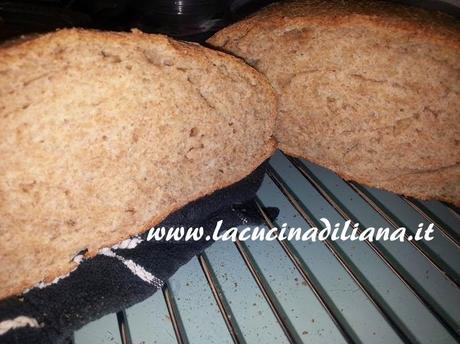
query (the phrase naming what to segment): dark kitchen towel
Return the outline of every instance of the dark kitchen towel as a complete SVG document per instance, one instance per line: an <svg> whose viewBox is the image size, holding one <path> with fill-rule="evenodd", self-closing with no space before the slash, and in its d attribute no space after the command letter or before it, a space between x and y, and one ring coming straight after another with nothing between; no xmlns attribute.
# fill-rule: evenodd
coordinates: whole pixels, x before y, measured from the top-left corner
<svg viewBox="0 0 460 344"><path fill-rule="evenodd" d="M103 249L96 257L81 262L76 270L66 277L46 286L36 287L18 297L13 297L0 301L0 343L63 343L74 331L85 324L106 314L121 310L145 299L162 287L164 282L180 267L211 244L211 241L147 241L145 232L143 235L124 241L122 246ZM168 217L161 225L168 228L177 226L192 227L203 226L205 233L211 233L220 219L226 228L259 222L259 218L250 201L255 195L264 175L265 163L249 176L237 183L190 204ZM277 211L273 209L268 211L276 216Z"/></svg>

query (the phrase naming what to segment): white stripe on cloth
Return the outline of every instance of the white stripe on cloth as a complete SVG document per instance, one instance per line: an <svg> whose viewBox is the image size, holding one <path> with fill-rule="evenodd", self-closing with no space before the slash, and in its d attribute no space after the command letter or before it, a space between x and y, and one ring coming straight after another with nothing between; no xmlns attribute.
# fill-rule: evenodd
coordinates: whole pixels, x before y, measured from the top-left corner
<svg viewBox="0 0 460 344"><path fill-rule="evenodd" d="M70 273L76 270L78 266L85 258L83 254L79 254L72 259L78 265L73 268L70 272L64 275L56 277L55 279L50 282L46 282L42 281L36 284L31 288L25 289L22 293L27 293L33 288L37 288L42 289L47 287L58 282L63 279L69 277ZM112 245L112 249L132 249L134 248L143 241L140 237L132 237L134 238L129 238L113 246ZM129 264L131 265L135 263L128 260L126 264L124 261L124 265ZM136 266L129 267L131 271L136 270ZM158 288L162 287L163 283L160 279L156 279L162 283ZM107 248L104 248L99 251L105 250ZM155 278L157 277L151 275Z"/></svg>
<svg viewBox="0 0 460 344"><path fill-rule="evenodd" d="M35 328L39 328L41 327L38 323L36 319L25 316L18 316L17 318L1 321L0 324L0 335L4 334L10 330L22 327L29 326Z"/></svg>
<svg viewBox="0 0 460 344"><path fill-rule="evenodd" d="M25 289L22 293L26 293L30 291L31 289L36 288L42 289L54 284L58 283L61 280L70 276L71 273L77 269L79 264L83 261L84 257L85 256L81 254L74 257L73 260L77 264L71 271L64 275L59 276L50 282L46 283L47 282L42 281L36 284L31 288Z"/></svg>
<svg viewBox="0 0 460 344"><path fill-rule="evenodd" d="M122 262L132 273L144 281L155 286L157 289L161 288L164 284L164 282L146 270L141 266L137 264L133 261L120 256L114 253L111 249L107 248L103 248L98 253L106 256L115 258Z"/></svg>
<svg viewBox="0 0 460 344"><path fill-rule="evenodd" d="M129 238L113 246L112 245L112 249L132 249L134 248L143 241L141 238L137 237L131 237L133 238Z"/></svg>

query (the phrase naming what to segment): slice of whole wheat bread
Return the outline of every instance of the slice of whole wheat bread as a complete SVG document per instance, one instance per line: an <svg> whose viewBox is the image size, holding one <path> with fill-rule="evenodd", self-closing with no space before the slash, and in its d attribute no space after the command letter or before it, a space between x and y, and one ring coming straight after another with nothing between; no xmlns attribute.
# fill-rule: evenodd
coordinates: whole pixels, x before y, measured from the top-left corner
<svg viewBox="0 0 460 344"><path fill-rule="evenodd" d="M108 246L157 224L168 215L192 201L238 181L250 173L273 152L275 145L272 138L276 109L275 95L265 78L238 59L194 44L178 42L159 35L150 35L139 32L127 33L100 32L71 29L44 35L0 48L0 263L0 298L15 294L43 280L48 281L71 270L74 266L72 259L79 252L87 250L86 256L94 256L100 248Z"/></svg>
<svg viewBox="0 0 460 344"><path fill-rule="evenodd" d="M335 1L288 1L270 6L249 18L222 30L208 40L209 44L243 58L250 64L266 75L279 95L279 113L275 133L281 149L289 154L307 159L330 168L345 178L399 193L424 199L436 198L460 205L460 26L458 21L446 15L380 1Z"/></svg>

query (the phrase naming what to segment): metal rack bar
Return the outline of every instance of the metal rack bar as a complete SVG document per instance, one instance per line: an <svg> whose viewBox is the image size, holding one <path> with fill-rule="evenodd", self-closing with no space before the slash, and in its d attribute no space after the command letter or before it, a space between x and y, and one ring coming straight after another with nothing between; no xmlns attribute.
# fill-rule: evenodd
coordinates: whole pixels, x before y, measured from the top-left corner
<svg viewBox="0 0 460 344"><path fill-rule="evenodd" d="M404 342L411 342L404 331L392 318L385 310L385 308L375 299L353 271L346 263L330 240L327 240L323 242L326 246L336 258L363 292L369 299L379 312L390 325L393 329ZM276 171L269 167L267 173L274 182L280 189L286 197L311 227L316 226L319 224L309 216L299 204L293 195L289 191L277 175Z"/></svg>
<svg viewBox="0 0 460 344"><path fill-rule="evenodd" d="M126 309L126 317L129 329L131 340L133 344L138 344L142 343L147 344L154 344L155 342L163 344L176 344L177 341L164 296L162 292L158 290L150 297L145 300L133 305Z"/></svg>
<svg viewBox="0 0 460 344"><path fill-rule="evenodd" d="M117 317L120 333L122 344L132 344L132 339L131 339L129 327L125 310L120 310L122 311L117 312Z"/></svg>
<svg viewBox="0 0 460 344"><path fill-rule="evenodd" d="M238 344L241 343L246 343L242 335L237 323L232 319L235 319L229 306L219 289L218 283L213 273L205 253L201 253L203 254L198 255L198 260L206 277L208 283L222 315L228 330L234 342Z"/></svg>
<svg viewBox="0 0 460 344"><path fill-rule="evenodd" d="M300 258L302 263L331 303L331 307L336 311L339 318L355 332L358 342L366 342L370 337L374 343L401 342L400 338L352 278L346 270L322 241L299 241L295 240L288 243ZM289 227L302 228L302 234L310 227L307 223L272 180L267 175L258 193L258 197L263 205L267 207L275 206L281 210L275 222L279 224L287 223ZM295 190L298 195L307 195L309 203L321 211L319 213L335 222L340 221L325 205L325 201L320 195L316 194L300 173L292 166L286 166L286 170L282 171L284 177L288 176L296 179ZM365 243L359 244L342 242L346 246L343 251L348 253L347 257L357 261L367 274L376 261L380 262L377 257L367 256L372 254ZM382 266L376 266L377 276L377 283L385 282L380 273Z"/></svg>
<svg viewBox="0 0 460 344"><path fill-rule="evenodd" d="M430 248L425 246L424 248L420 242L408 240L408 235L406 232L406 240L410 242L432 265L442 273L454 284L458 287L460 286L456 277L456 272L452 270L449 266L440 261L432 256L434 255ZM359 195L381 216L395 228L402 227L405 225L397 218L388 213L388 211L378 204L376 200L362 187L353 182L349 182L350 187ZM433 255L428 254L432 253Z"/></svg>
<svg viewBox="0 0 460 344"><path fill-rule="evenodd" d="M169 315L172 323L178 344L188 344L188 340L178 311L173 297L168 285L166 283L162 289L163 294L168 310Z"/></svg>
<svg viewBox="0 0 460 344"><path fill-rule="evenodd" d="M429 222L434 223L436 227L440 229L446 237L450 239L459 249L460 247L460 239L454 231L448 230L449 226L440 223L438 218L420 203L418 201L405 198L403 199L416 211ZM455 211L451 208L448 208L452 211Z"/></svg>
<svg viewBox="0 0 460 344"><path fill-rule="evenodd" d="M433 222L438 224L445 228L448 233L456 242L460 242L460 217L459 213L444 203L436 201L422 201L411 199L411 202L415 205L433 220Z"/></svg>
<svg viewBox="0 0 460 344"><path fill-rule="evenodd" d="M445 202L441 202L458 216L460 216L460 209L456 206L452 204Z"/></svg>
<svg viewBox="0 0 460 344"><path fill-rule="evenodd" d="M356 334L352 331L348 325L343 323L335 312L333 307L331 307L330 302L327 297L316 284L313 278L310 277L310 273L304 268L299 257L295 254L295 250L291 249L286 241L278 241L281 246L296 268L319 301L324 308L347 342L352 343L356 342ZM267 215L258 201L256 201L256 207L267 225L272 228L275 227Z"/></svg>
<svg viewBox="0 0 460 344"><path fill-rule="evenodd" d="M240 336L245 341L249 343L258 342L269 342L274 339L278 343L290 343L271 308L253 277L251 273L233 242L227 241L218 241L206 250L204 256L208 263L210 269L211 275L215 280L215 284L218 288L219 294L231 311L230 315L232 322L237 324Z"/></svg>
<svg viewBox="0 0 460 344"><path fill-rule="evenodd" d="M404 284L417 298L435 317L454 338L460 339L459 335L455 329L455 324L442 316L438 308L430 303L430 300L426 299L410 282L403 273L400 272L397 268L375 244L368 241L366 242L369 246L385 263ZM322 184L299 160L295 158L287 157L291 162L329 203L344 219L352 221L352 223L357 222L353 215L338 202L334 199L334 195L325 187Z"/></svg>
<svg viewBox="0 0 460 344"><path fill-rule="evenodd" d="M254 260L251 256L251 254L244 243L238 240L235 243L235 244L245 263L267 302L286 336L290 343L300 343L301 339L297 335L292 329L292 326L289 322L288 318L280 307L269 287L267 281L263 277L258 271Z"/></svg>

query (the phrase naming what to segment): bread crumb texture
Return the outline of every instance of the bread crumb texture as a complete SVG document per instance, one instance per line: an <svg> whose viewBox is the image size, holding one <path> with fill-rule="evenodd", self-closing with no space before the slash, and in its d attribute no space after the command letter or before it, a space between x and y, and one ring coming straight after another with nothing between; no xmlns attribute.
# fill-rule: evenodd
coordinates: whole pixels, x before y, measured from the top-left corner
<svg viewBox="0 0 460 344"><path fill-rule="evenodd" d="M243 21L220 31L207 42L214 46L241 57L268 77L279 96L279 113L275 133L282 149L289 154L307 159L332 169L343 177L376 187L424 199L436 198L460 205L460 27L458 21L444 14L377 1L292 1L272 5Z"/></svg>
<svg viewBox="0 0 460 344"><path fill-rule="evenodd" d="M158 223L168 215L188 203L245 177L274 151L274 142L272 138L276 111L275 94L264 77L238 59L194 44L175 41L159 35L150 35L135 31L130 34L69 29L44 35L0 48L0 286L0 298L15 294L43 280L48 281L73 269L72 257L86 248L89 256L95 255L99 248L109 246Z"/></svg>

